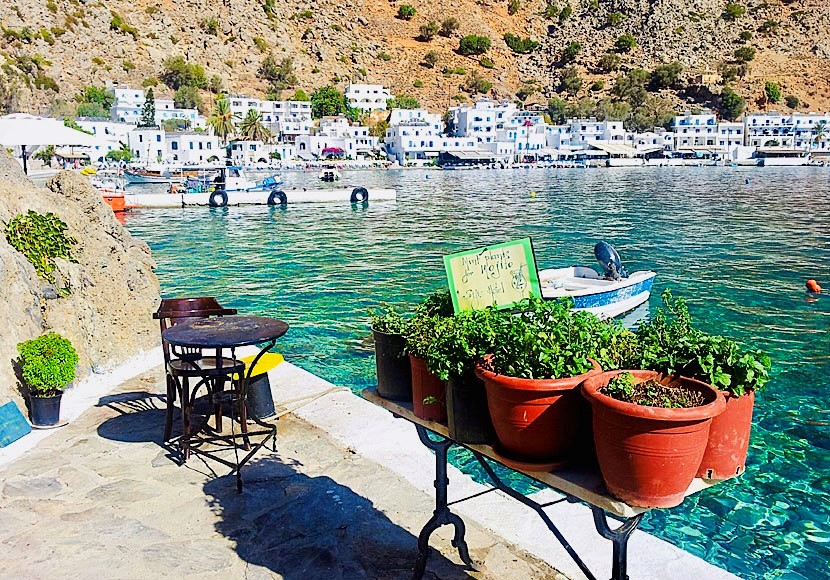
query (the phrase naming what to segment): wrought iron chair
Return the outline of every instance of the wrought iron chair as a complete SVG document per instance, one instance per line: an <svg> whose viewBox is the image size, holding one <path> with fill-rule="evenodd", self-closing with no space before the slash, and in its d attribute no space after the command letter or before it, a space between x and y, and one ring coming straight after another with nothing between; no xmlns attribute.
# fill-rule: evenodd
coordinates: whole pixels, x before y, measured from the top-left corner
<svg viewBox="0 0 830 580"><path fill-rule="evenodd" d="M208 356L200 349L179 348L173 349L171 345L162 339L166 375L167 405L165 422L164 441L170 440L172 433L172 422L177 394L181 399L183 439L187 439L190 433L190 410L192 405L189 378L198 378L203 380L211 394L217 383L221 384L228 375L239 372L239 361L222 357L220 352L214 352L212 356ZM161 332L176 324L196 319L237 314L236 310L222 307L215 298L211 297L163 299L153 318L159 320ZM221 430L222 409L220 400L215 400L215 407L217 428ZM182 379L181 388L177 377ZM195 391L202 383L196 385Z"/></svg>

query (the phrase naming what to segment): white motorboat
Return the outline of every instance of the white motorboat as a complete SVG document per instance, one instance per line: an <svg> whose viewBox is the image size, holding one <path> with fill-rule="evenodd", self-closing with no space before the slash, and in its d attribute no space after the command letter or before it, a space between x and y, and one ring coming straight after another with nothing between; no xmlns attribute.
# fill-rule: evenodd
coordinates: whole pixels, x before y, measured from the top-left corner
<svg viewBox="0 0 830 580"><path fill-rule="evenodd" d="M574 302L574 310L582 310L591 312L604 319L617 317L634 309L648 300L656 274L652 271L638 271L628 275L621 263L616 250L605 242L599 242L594 249L595 255L605 271L601 274L591 267L579 266L540 270L539 277L543 298L552 300L570 297Z"/></svg>

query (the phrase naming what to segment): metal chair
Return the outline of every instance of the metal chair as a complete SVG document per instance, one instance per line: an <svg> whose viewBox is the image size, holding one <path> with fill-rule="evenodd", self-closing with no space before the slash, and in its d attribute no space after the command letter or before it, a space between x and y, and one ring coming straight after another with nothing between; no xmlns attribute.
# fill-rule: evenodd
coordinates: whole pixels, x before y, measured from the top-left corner
<svg viewBox="0 0 830 580"><path fill-rule="evenodd" d="M164 441L168 441L172 434L172 423L179 382L175 377L181 377L183 381L180 395L182 412L183 438L187 440L190 430L190 409L192 404L189 383L190 378L211 378L205 383L212 395L217 383L221 383L230 374L238 372L239 361L222 357L220 352L216 352L211 356L205 356L201 349L177 348L175 352L167 342L162 339L162 345L165 363L167 398L167 406L165 422ZM163 299L153 318L159 320L160 332L178 323L215 316L233 315L237 313L236 309L223 308L214 297L198 297L196 298L185 298ZM215 406L217 428L221 429L221 402L217 400ZM244 372L244 362L241 368ZM198 389L199 383L194 390Z"/></svg>

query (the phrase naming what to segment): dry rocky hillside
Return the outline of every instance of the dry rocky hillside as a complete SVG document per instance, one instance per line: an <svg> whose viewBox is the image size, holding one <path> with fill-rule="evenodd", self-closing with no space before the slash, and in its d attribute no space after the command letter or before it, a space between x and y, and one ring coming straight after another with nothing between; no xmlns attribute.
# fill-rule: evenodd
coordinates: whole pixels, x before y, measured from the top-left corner
<svg viewBox="0 0 830 580"><path fill-rule="evenodd" d="M675 106L715 103L726 75L728 84L747 99L747 109L786 108L783 100L775 106L764 97L766 81L780 84L782 95L798 97L797 110L830 110L830 0L447 0L443 2L372 0L135 0L0 0L3 30L0 51L6 62L0 75L0 106L41 112L72 113L72 100L81 87L115 80L134 86L148 86L161 73L163 60L177 54L203 66L216 85L232 91L264 96L268 86L257 71L269 52L278 60L292 56L297 87L310 91L328 83L342 89L348 80L385 84L395 93L412 95L428 107L439 109L471 99L476 90L507 98L523 98L527 103L544 102L556 95L573 103L581 99L621 98L614 88L616 76L635 67L653 71L656 66L677 61L684 66L679 78L650 89ZM458 52L460 38L472 34L487 36L493 43L483 55L463 56ZM448 18L457 18L458 28L447 37L436 33L429 42L420 37L421 27L433 21L438 25ZM518 35L520 55L506 45L504 34ZM404 3L413 6L416 12L408 21L397 16ZM752 59L734 54L744 46L756 49ZM435 66L428 67L423 63L432 50ZM697 86L685 87L699 73ZM157 95L171 92L159 84Z"/></svg>

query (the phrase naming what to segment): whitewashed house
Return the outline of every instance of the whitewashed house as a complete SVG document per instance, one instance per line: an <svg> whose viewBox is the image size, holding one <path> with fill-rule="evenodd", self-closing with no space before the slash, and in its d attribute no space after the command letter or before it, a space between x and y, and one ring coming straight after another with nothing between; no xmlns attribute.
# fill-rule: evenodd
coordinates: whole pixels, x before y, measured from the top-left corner
<svg viewBox="0 0 830 580"><path fill-rule="evenodd" d="M106 90L115 98L110 111L110 117L113 121L137 125L141 120L145 97L144 91L125 87L112 87ZM176 119L189 122L191 128L204 128L206 124L206 118L200 114L197 109L186 109L176 108L173 100L169 99L155 98L155 122L159 127L164 120Z"/></svg>
<svg viewBox="0 0 830 580"><path fill-rule="evenodd" d="M91 162L104 162L107 152L121 149L121 143L128 144L128 133L135 129L135 125L117 122L102 118L86 117L80 117L75 120L81 128L93 135L96 145L77 149L88 155Z"/></svg>
<svg viewBox="0 0 830 580"><path fill-rule="evenodd" d="M390 91L381 85L363 84L350 83L345 90L345 97L350 107L367 111L382 110L386 110L387 106L387 101L392 98Z"/></svg>
<svg viewBox="0 0 830 580"><path fill-rule="evenodd" d="M817 151L828 151L828 143L830 143L830 113L801 113L783 114L775 112L765 113L747 114L744 119L744 129L746 137L746 145L755 148L763 148L778 147L784 149L797 149ZM816 141L817 133L816 127L823 122L826 126L824 137Z"/></svg>
<svg viewBox="0 0 830 580"><path fill-rule="evenodd" d="M128 134L128 144L133 155L133 162L162 162L166 160L167 144L164 130L154 127L150 128L138 127Z"/></svg>
<svg viewBox="0 0 830 580"><path fill-rule="evenodd" d="M451 108L453 132L454 136L474 137L478 143L490 143L498 140L498 133L518 111L516 104L508 101L499 102L489 99L480 99L471 106L463 106Z"/></svg>
<svg viewBox="0 0 830 580"><path fill-rule="evenodd" d="M314 128L310 135L298 135L295 144L295 155L304 160L322 159L330 157L340 157L352 159L372 157L378 152L379 138L370 135L368 127L357 125L351 125L348 119L343 115L322 118L318 127Z"/></svg>
<svg viewBox="0 0 830 580"><path fill-rule="evenodd" d="M297 135L309 135L313 126L311 103L306 101L280 100L262 100L242 95L231 95L229 99L231 111L240 118L244 118L251 108L261 114L263 123L272 133L275 139L279 142L295 143Z"/></svg>
<svg viewBox="0 0 830 580"><path fill-rule="evenodd" d="M205 164L224 159L225 153L216 136L205 133L189 131L166 133L167 154L165 161L192 165Z"/></svg>

